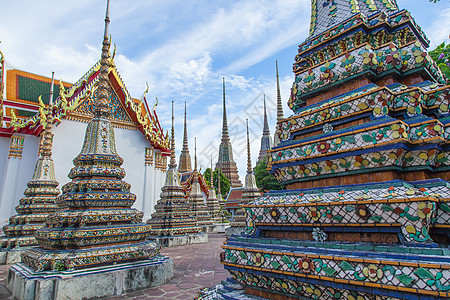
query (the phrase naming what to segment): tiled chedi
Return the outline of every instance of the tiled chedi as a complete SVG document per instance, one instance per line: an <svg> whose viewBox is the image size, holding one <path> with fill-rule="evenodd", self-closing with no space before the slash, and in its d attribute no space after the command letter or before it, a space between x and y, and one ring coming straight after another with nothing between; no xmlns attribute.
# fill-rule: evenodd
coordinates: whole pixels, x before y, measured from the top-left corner
<svg viewBox="0 0 450 300"><path fill-rule="evenodd" d="M206 202L203 196L199 181L200 174L197 169L196 143L196 138L195 140L195 144L194 165L194 170L192 176L193 181L192 181L190 193L188 197L188 201L192 209L192 214L196 217L198 225L201 227L204 226L209 226L215 224L211 214Z"/></svg>
<svg viewBox="0 0 450 300"><path fill-rule="evenodd" d="M137 197L130 192L131 185L122 180L126 171L121 167L123 160L117 152L109 105L111 87L108 77L111 59L109 51L110 45L107 28L109 21L107 14L99 73L99 82L96 87L97 92L93 94L95 106L94 117L87 125L84 141L80 154L73 160L74 165L68 176L73 180L62 187L63 193L55 199L60 210L48 216L46 220L46 227L36 230L35 237L40 246L22 252L22 262L34 271L58 271L89 268L133 261L147 261L154 258L158 259L159 247L154 243L145 239L150 233L150 225L142 223L143 213L131 207Z"/></svg>
<svg viewBox="0 0 450 300"><path fill-rule="evenodd" d="M449 248L450 232L449 135L449 111L450 87L445 85L445 79L425 50L430 42L406 10L400 10L394 0L351 1L347 0L312 0L311 34L300 46L294 65L295 78L288 103L294 114L277 122L276 139L281 141L269 151L269 169L287 189L283 191L272 191L244 206L246 217L246 230L242 236L233 236L223 245L222 262L234 279L245 288L240 297L260 296L264 297L328 299L446 299L450 297L450 269ZM213 291L218 298L227 298L225 289Z"/></svg>
<svg viewBox="0 0 450 300"><path fill-rule="evenodd" d="M212 219L216 224L222 221L223 215L220 204L219 203L214 186L213 175L212 160L212 156L211 158L211 162L210 181L209 192L206 201L209 212ZM217 181L220 181L220 177L219 180Z"/></svg>
<svg viewBox="0 0 450 300"><path fill-rule="evenodd" d="M41 136L39 147L39 156L36 162L32 179L27 183L27 187L24 192L24 196L16 207L17 214L9 218L9 223L3 227L4 236L0 238L0 247L4 250L8 250L12 249L19 250L24 249L24 247L38 245L33 233L38 229L45 227L45 221L49 214L53 213L57 210L56 197L60 194L60 190L57 188L58 184L55 177L55 167L52 158L52 151L53 135L52 131L53 119L53 103L50 99L49 105L44 114L44 108L41 107L43 114L47 121ZM50 98L54 97L52 87L50 93ZM40 96L39 98L40 103L42 103Z"/></svg>
<svg viewBox="0 0 450 300"><path fill-rule="evenodd" d="M203 230L198 226L196 217L193 213L192 208L185 196L184 190L180 181L180 175L177 168L175 156L175 144L174 121L173 110L172 112L172 121L171 152L170 161L166 175L166 179L160 195L160 198L155 206L155 211L147 222L147 223L152 225L151 232L151 236L158 237L172 236L193 234L197 234Z"/></svg>

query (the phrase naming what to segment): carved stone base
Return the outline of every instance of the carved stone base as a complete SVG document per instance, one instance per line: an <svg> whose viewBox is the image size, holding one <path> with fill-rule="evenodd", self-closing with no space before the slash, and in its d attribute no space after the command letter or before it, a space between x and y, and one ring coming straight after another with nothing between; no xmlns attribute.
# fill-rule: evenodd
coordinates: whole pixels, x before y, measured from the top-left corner
<svg viewBox="0 0 450 300"><path fill-rule="evenodd" d="M0 265L4 265L13 264L21 262L21 254L23 250L30 249L28 248L21 248L19 247L12 250L6 250L0 251Z"/></svg>
<svg viewBox="0 0 450 300"><path fill-rule="evenodd" d="M159 246L164 247L180 246L183 245L192 244L207 243L208 241L208 235L205 233L200 233L198 234L182 235L176 236L154 237L150 237L147 239L151 240L159 245Z"/></svg>
<svg viewBox="0 0 450 300"><path fill-rule="evenodd" d="M12 294L12 298L20 300L31 299L64 299L77 300L120 295L143 289L162 285L168 282L173 276L173 260L167 257L162 256L158 256L150 260L86 269L70 271L63 271L35 272L22 263L12 266L9 270L7 280L7 287Z"/></svg>
<svg viewBox="0 0 450 300"><path fill-rule="evenodd" d="M225 230L230 227L230 224L228 223L219 223L214 225L204 226L202 227L202 231L208 233L210 232L225 233Z"/></svg>

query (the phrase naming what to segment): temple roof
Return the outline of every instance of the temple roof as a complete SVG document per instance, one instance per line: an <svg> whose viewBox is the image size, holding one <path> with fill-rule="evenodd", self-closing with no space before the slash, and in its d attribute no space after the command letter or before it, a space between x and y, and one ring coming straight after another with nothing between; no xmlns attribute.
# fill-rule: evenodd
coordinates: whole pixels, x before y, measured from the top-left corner
<svg viewBox="0 0 450 300"><path fill-rule="evenodd" d="M0 129L0 136L10 136L15 132L39 136L46 122L45 118L40 112L48 103L48 92L51 79L46 77L18 70L8 70L7 75L6 98L4 102L4 127ZM110 97L112 117L112 122L115 127L134 129L139 129L155 149L159 149L164 153L169 154L169 135L164 133L160 124L155 110L150 111L145 99L139 100L131 97L113 61L112 61L108 75L108 82L111 93ZM62 82L55 88L54 102L56 107L55 112L55 120L58 125L63 118L87 122L93 117L93 100L96 96L100 65L99 61L74 84ZM41 103L37 100L40 94L43 99Z"/></svg>

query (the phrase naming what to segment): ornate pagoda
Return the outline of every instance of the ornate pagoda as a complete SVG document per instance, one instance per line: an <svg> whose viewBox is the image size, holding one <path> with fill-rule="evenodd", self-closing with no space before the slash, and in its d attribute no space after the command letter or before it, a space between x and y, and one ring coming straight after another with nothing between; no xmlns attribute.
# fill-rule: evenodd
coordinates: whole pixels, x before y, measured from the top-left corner
<svg viewBox="0 0 450 300"><path fill-rule="evenodd" d="M21 199L16 207L17 215L13 216L9 219L9 224L4 226L3 229L5 236L0 238L0 256L5 256L0 262L8 264L20 261L20 253L25 247L38 245L34 236L35 230L45 227L45 220L49 214L57 211L56 197L61 193L57 187L58 183L55 177L54 163L52 159L52 150L53 136L52 132L53 116L53 73L50 91L50 98L46 114L42 105L41 112L45 118L46 124L42 133L39 148L39 154L31 181L27 183L28 188L24 192L25 197ZM13 253L17 255L10 255Z"/></svg>
<svg viewBox="0 0 450 300"><path fill-rule="evenodd" d="M222 195L220 181L221 175L221 171L222 170L218 169L218 187L217 196L218 202L222 210L224 210L225 202L225 201ZM211 170L212 172L212 169Z"/></svg>
<svg viewBox="0 0 450 300"><path fill-rule="evenodd" d="M189 152L188 140L187 131L187 125L186 108L186 104L185 102L184 123L184 128L183 145L180 156L178 172L181 173L191 172L192 171L191 162L191 158Z"/></svg>
<svg viewBox="0 0 450 300"><path fill-rule="evenodd" d="M170 161L166 175L166 179L160 198L155 207L155 211L147 222L152 225L151 233L152 237L158 237L162 238L183 235L195 235L203 230L197 225L197 220L192 211L190 204L185 198L184 190L180 182L180 175L177 169L175 154L174 116L173 115L173 101L172 103L172 128L171 151ZM166 246L169 246L169 241L160 243Z"/></svg>
<svg viewBox="0 0 450 300"><path fill-rule="evenodd" d="M173 261L159 254L159 247L153 242L146 239L150 232L151 226L142 222L143 213L131 207L136 200L136 196L130 192L131 185L122 180L126 172L121 166L124 160L117 154L113 127L111 123L108 105L111 97L110 86L107 75L110 66L109 5L108 0L106 13L99 82L96 92L92 94L95 107L94 116L87 126L84 142L80 154L73 160L74 166L68 176L73 180L62 187L63 193L55 199L60 210L48 216L46 220L46 227L35 231L35 237L40 246L22 252L22 263L12 266L8 275L8 287L13 293L13 298L26 299L31 295L38 299L49 294L57 298L75 297L81 299L115 295L164 283L173 275ZM130 276L141 278L135 283L125 279ZM54 284L60 280L64 280L64 284ZM45 288L35 289L36 284Z"/></svg>
<svg viewBox="0 0 450 300"><path fill-rule="evenodd" d="M233 153L229 135L228 130L226 110L225 93L225 80L223 77L223 120L222 135L221 142L219 148L219 156L218 161L216 165L216 169L220 169L223 174L230 180L231 187L242 187L242 184L239 178L237 167L235 162L233 158Z"/></svg>
<svg viewBox="0 0 450 300"><path fill-rule="evenodd" d="M256 184L256 181L251 163L250 144L248 126L248 120L246 120L247 140L247 173L245 179L245 185L242 191L242 198L239 203L239 207L241 207L236 210L236 214L234 216L234 220L230 223L230 227L227 232L227 235L239 233L241 231L246 228L246 221L245 212L242 206L245 205L261 196L259 189Z"/></svg>
<svg viewBox="0 0 450 300"><path fill-rule="evenodd" d="M210 187L208 196L206 202L206 204L209 210L210 215L212 219L215 223L220 222L222 219L221 207L218 201L215 190L214 185L213 178L212 157L211 158L211 162L210 183ZM219 178L219 183L220 181L220 176Z"/></svg>
<svg viewBox="0 0 450 300"><path fill-rule="evenodd" d="M272 146L272 140L268 123L267 116L266 108L265 93L264 96L264 109L263 130L263 134L261 138L261 143L260 150L258 158L258 162L265 158L267 154L268 150L270 150Z"/></svg>
<svg viewBox="0 0 450 300"><path fill-rule="evenodd" d="M197 170L196 142L195 140L194 168L193 175L193 180L190 193L188 197L189 204L191 205L193 215L197 218L198 226L203 227L213 225L214 222L210 213L209 209L206 204L199 182L199 174Z"/></svg>
<svg viewBox="0 0 450 300"><path fill-rule="evenodd" d="M445 79L426 51L429 41L409 13L399 8L394 0L349 1L344 0L312 0L311 34L300 46L294 65L295 79L288 104L295 114L278 122L280 143L269 152L269 169L288 188L284 191L273 191L246 205L246 235L230 237L224 246L221 261L241 288L228 281L236 299L237 293L274 299L450 299L450 292L450 212L449 155L450 121L449 112L450 86L444 86ZM222 289L217 293L224 294L231 289Z"/></svg>

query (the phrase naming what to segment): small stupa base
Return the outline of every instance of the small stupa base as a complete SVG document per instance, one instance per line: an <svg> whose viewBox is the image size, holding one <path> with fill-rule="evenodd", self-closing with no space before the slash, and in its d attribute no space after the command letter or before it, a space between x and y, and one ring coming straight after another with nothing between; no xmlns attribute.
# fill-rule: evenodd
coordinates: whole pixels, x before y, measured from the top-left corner
<svg viewBox="0 0 450 300"><path fill-rule="evenodd" d="M0 265L4 265L15 264L21 262L21 254L24 250L31 249L28 247L16 247L18 248L5 249L1 249L0 252Z"/></svg>
<svg viewBox="0 0 450 300"><path fill-rule="evenodd" d="M116 296L143 289L162 285L168 282L173 276L173 260L167 257L162 256L158 256L148 260L94 268L69 271L61 271L35 272L22 263L16 264L9 269L7 280L7 288L12 294L12 298L20 300L24 299L67 299L74 300L89 299L101 297Z"/></svg>
<svg viewBox="0 0 450 300"><path fill-rule="evenodd" d="M148 239L153 241L162 247L169 247L186 245L190 244L194 244L207 243L208 241L208 235L205 233L200 233L198 234L181 235L171 236L154 237L152 236L148 238Z"/></svg>
<svg viewBox="0 0 450 300"><path fill-rule="evenodd" d="M228 223L216 223L216 224L205 226L202 227L202 231L206 233L213 233L211 232L220 233L225 233L225 230L230 227L230 224Z"/></svg>

